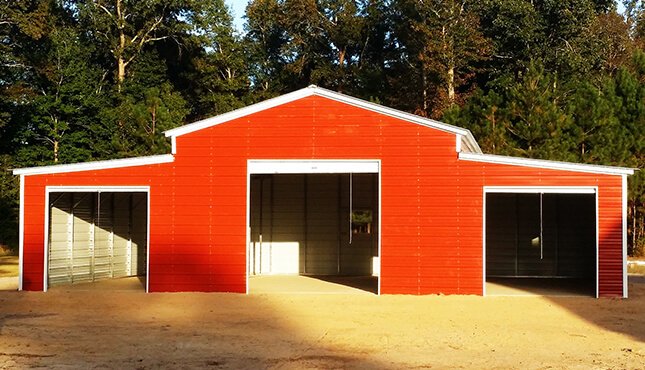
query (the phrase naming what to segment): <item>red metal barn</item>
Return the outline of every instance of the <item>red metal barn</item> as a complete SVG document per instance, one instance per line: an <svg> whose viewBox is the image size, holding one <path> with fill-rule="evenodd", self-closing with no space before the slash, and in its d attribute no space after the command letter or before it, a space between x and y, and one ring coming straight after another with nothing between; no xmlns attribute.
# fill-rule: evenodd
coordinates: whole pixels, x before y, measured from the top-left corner
<svg viewBox="0 0 645 370"><path fill-rule="evenodd" d="M148 291L248 292L249 274L378 275L379 294L486 294L487 278L571 277L595 287L595 297L626 297L626 180L632 169L516 158L483 154L469 131L312 86L283 96L165 132L172 142L172 154L157 156L19 169L13 172L20 176L20 290L47 290L48 286L132 275L146 275Z"/></svg>

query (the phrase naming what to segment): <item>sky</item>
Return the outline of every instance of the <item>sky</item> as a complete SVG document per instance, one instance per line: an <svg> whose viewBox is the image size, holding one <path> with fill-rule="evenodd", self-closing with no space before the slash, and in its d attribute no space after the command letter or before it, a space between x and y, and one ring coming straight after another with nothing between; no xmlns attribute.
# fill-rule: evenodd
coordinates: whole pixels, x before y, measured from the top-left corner
<svg viewBox="0 0 645 370"><path fill-rule="evenodd" d="M242 31L243 29L244 20L241 18L244 16L245 10L248 0L226 0L226 4L231 8L234 18L234 24L237 30Z"/></svg>

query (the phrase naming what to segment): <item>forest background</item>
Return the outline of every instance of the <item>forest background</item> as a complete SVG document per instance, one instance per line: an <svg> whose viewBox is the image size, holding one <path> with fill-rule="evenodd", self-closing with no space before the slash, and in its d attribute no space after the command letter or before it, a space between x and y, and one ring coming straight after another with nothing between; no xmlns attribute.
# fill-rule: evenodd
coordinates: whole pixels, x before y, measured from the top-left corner
<svg viewBox="0 0 645 370"><path fill-rule="evenodd" d="M0 244L17 248L19 183L10 168L168 153L170 149L163 131L314 84L367 100L470 129L486 153L577 162L645 168L645 6L642 0L625 0L619 4L612 0L250 0L246 9L243 33L235 29L231 12L223 0L0 0ZM628 254L645 256L645 174L641 170L629 179L628 214Z"/></svg>

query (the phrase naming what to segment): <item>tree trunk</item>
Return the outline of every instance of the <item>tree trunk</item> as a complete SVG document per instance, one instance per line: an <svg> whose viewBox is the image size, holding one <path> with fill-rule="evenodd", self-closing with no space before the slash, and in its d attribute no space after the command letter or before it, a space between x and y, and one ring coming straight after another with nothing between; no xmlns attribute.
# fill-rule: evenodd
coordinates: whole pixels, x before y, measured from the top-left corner
<svg viewBox="0 0 645 370"><path fill-rule="evenodd" d="M118 60L117 81L117 89L120 93L122 89L122 85L125 79L125 71L126 65L125 61L122 56L119 56Z"/></svg>
<svg viewBox="0 0 645 370"><path fill-rule="evenodd" d="M117 89L119 93L121 92L123 83L125 79L127 61L126 63L125 58L125 54L124 56L126 45L125 33L124 31L125 21L123 13L121 7L121 0L116 0L117 25L119 32L119 44L118 49L116 54L117 58Z"/></svg>
<svg viewBox="0 0 645 370"><path fill-rule="evenodd" d="M421 69L422 79L422 108L425 115L427 116L428 104L428 92L426 70L425 65L423 65Z"/></svg>
<svg viewBox="0 0 645 370"><path fill-rule="evenodd" d="M447 73L448 95L449 104L450 106L454 105L455 101L455 91L454 70L454 66L450 66L448 69Z"/></svg>
<svg viewBox="0 0 645 370"><path fill-rule="evenodd" d="M53 157L54 163L58 163L59 159L59 142L58 140L54 140L53 143Z"/></svg>
<svg viewBox="0 0 645 370"><path fill-rule="evenodd" d="M151 110L151 121L152 119L151 126L151 136L154 137L156 128L156 107L153 106Z"/></svg>

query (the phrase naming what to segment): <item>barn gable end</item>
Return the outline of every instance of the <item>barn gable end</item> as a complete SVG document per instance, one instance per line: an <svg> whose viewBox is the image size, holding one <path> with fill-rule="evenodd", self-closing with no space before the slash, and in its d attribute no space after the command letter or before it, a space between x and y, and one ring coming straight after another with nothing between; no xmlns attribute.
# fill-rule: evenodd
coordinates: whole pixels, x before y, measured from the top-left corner
<svg viewBox="0 0 645 370"><path fill-rule="evenodd" d="M626 176L633 173L632 169L553 162L483 155L469 131L314 87L310 87L251 106L165 132L172 142L172 154L161 156L14 170L21 178L21 290L47 289L51 207L51 194L67 191L105 193L122 189L148 189L147 244L147 287L149 291L215 291L248 292L248 275L254 267L249 246L255 236L250 230L254 215L251 206L254 174L274 175L250 169L258 163L270 163L283 171L284 163L300 166L305 177L298 184L314 181L333 185L339 195L335 199L345 204L348 175L367 162L374 184L374 228L378 227L372 252L378 258L379 293L432 294L484 294L486 274L485 253L485 219L487 194L504 192L538 194L578 190L595 194L597 221L596 296L626 296L625 271L625 212ZM339 214L349 212L344 205L334 208Z"/></svg>

